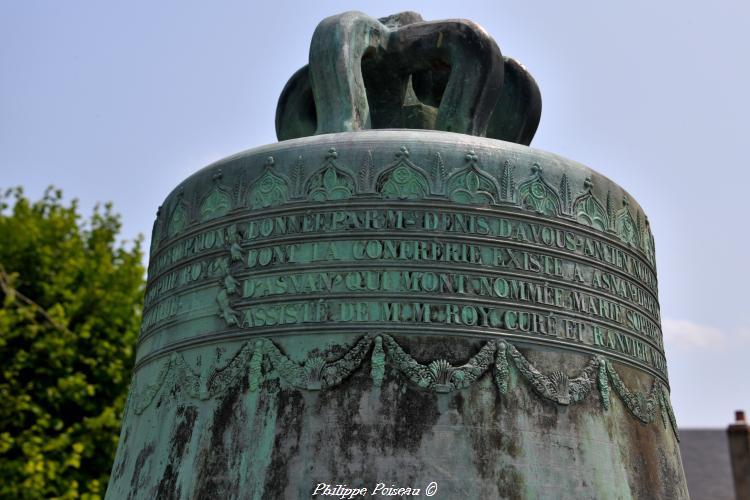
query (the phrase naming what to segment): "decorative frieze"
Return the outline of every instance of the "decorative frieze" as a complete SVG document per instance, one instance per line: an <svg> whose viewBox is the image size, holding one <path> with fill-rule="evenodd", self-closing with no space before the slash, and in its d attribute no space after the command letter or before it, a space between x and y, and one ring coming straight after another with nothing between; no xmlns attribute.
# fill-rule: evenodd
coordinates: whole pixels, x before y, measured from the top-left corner
<svg viewBox="0 0 750 500"><path fill-rule="evenodd" d="M287 203L318 202L377 196L386 199L408 200L447 199L456 203L501 208L512 204L541 216L570 219L606 234L613 234L625 244L644 254L651 265L655 263L653 237L647 217L639 212L634 213L626 195L621 200L622 207L616 210L613 192L608 191L603 201L594 193L594 184L590 176L584 180L578 195L574 197L575 187L567 174L563 172L557 188L546 179L542 163L536 162L530 166L530 176L518 183L516 179L517 159L507 159L499 166L497 176L482 168L476 153L470 149L465 155L465 165L448 165L440 151L432 154L432 162L426 170L414 163L407 147L402 146L391 163L382 167L376 166L372 149L366 152L356 173L338 162L339 152L331 146L319 168L308 173L307 159L300 155L294 158L292 165L285 167L289 172L288 178L277 172L274 157L268 157L258 176L250 180L247 192L249 206L253 209L273 208ZM190 205L183 197L181 188L169 207L167 224L155 225L152 249L153 256L168 239L175 238L191 224ZM230 189L221 183L222 171L217 167L210 189L199 198L198 219L202 223L222 216L234 209ZM246 175L240 175L233 192L245 192Z"/></svg>
<svg viewBox="0 0 750 500"><path fill-rule="evenodd" d="M593 355L579 374L571 375L560 369L546 375L532 364L515 345L504 340L488 340L467 363L455 366L443 358L421 363L405 350L390 334L362 336L342 355L334 360L319 354L310 356L302 362L293 361L270 339L262 337L244 342L227 362L202 371L191 366L181 352L174 352L162 361L154 380L139 387L138 375L132 381L130 407L138 416L146 411L160 394L167 398L183 394L189 399L202 400L219 398L241 378L246 377L249 391L257 391L267 381L277 380L281 383L300 390L323 390L335 387L366 363L369 353L370 375L373 385L380 387L384 382L388 371L423 390L438 393L447 393L467 389L490 371L500 397L508 398L512 367L533 392L548 403L565 406L583 403L597 391L603 411L611 408L611 387L629 413L645 424L654 422L658 411L665 425L678 434L667 388L656 378L647 394L627 388L611 360ZM176 387L181 389L176 392L171 390Z"/></svg>

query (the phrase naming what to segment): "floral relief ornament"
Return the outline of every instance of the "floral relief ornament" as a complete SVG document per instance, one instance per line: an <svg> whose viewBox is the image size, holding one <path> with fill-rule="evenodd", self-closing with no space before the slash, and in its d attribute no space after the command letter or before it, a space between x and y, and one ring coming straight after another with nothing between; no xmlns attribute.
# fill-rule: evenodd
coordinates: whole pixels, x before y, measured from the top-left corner
<svg viewBox="0 0 750 500"><path fill-rule="evenodd" d="M281 177L275 174L272 168L275 162L274 157L270 156L266 159L265 167L265 171L257 181L255 186L251 188L249 199L250 203L250 207L255 209L266 208L283 204L288 199L288 187L286 181Z"/></svg>

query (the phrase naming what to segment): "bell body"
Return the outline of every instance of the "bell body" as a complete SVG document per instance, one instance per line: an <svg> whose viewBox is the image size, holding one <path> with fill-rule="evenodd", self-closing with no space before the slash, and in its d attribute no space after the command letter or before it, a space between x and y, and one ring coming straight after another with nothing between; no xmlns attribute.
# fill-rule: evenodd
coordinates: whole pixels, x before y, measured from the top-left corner
<svg viewBox="0 0 750 500"><path fill-rule="evenodd" d="M333 134L290 140L240 153L209 166L188 178L166 198L155 223L142 330L137 347L137 361L107 498L304 498L355 489L350 495L434 494L435 498L687 498L661 336L653 237L641 207L612 181L585 166L539 150L502 141L445 132L405 130L380 130Z"/></svg>

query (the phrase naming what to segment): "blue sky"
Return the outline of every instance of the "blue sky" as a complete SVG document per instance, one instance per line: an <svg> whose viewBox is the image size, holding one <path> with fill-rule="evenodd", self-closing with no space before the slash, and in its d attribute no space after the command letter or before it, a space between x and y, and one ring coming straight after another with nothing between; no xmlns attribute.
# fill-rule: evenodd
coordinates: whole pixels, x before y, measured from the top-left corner
<svg viewBox="0 0 750 500"><path fill-rule="evenodd" d="M745 155L750 107L750 3L739 0L644 2L549 1L373 2L229 2L146 2L16 1L0 0L0 188L22 185L31 197L38 197L50 183L79 199L86 214L97 201L111 201L123 217L125 238L149 234L157 206L174 186L200 167L235 152L275 141L273 124L277 97L290 75L306 62L311 32L323 17L347 10L360 10L377 17L405 10L419 10L425 19L466 18L479 22L496 39L503 52L523 62L539 82L543 98L542 120L533 146L569 157L599 170L630 191L647 212L655 234L664 332L673 398L679 424L684 427L724 427L738 408L750 409L747 368L750 351L750 305L747 300L750 233L747 219L750 176Z"/></svg>

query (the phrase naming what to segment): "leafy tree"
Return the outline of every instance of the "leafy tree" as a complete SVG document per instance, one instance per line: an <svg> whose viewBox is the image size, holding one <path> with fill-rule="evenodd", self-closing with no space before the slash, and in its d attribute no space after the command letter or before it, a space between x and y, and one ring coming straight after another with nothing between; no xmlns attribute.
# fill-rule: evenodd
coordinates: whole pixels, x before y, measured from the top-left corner
<svg viewBox="0 0 750 500"><path fill-rule="evenodd" d="M129 247L118 241L121 221L108 204L103 210L97 207L89 221L82 221L75 199L68 207L63 204L61 192L48 189L40 201L30 202L19 187L0 196L0 418L0 498L96 498L103 496L116 449L141 313L144 276L140 238Z"/></svg>

